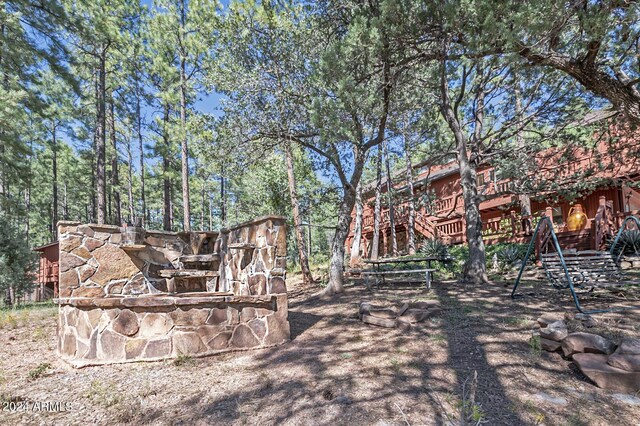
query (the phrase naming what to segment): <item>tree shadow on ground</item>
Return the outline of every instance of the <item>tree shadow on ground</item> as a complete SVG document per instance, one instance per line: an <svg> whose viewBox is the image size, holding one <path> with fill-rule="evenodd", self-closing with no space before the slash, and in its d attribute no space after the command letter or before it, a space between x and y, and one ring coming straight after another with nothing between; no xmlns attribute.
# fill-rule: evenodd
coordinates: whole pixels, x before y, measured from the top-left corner
<svg viewBox="0 0 640 426"><path fill-rule="evenodd" d="M369 292L361 286L348 286L345 293L333 299L300 300L290 304L291 342L278 347L198 360L204 372L210 365L240 358L240 368L252 378L235 385L233 371L221 380L230 381L176 402L174 407L146 411L136 420L140 423L150 423L166 417L164 413L180 413L171 421L176 424L212 423L371 424L378 421L411 424L445 424L459 412L463 383L477 371L478 383L476 398L483 417L491 424L530 424L538 413L544 413L552 423L573 410L577 412L589 402L581 396L570 395L567 387L585 385L584 381L567 367L568 363L557 354L534 353L528 343L535 319L545 313L558 313L560 304L513 301L508 296L508 289L496 286L472 287L449 283L435 283L431 293L422 287L390 288ZM377 299L400 301L435 299L441 303L442 314L405 332L366 325L359 320L357 313L359 302ZM540 407L534 396L541 392L570 399L571 407ZM629 408L606 403L599 411L605 419Z"/></svg>

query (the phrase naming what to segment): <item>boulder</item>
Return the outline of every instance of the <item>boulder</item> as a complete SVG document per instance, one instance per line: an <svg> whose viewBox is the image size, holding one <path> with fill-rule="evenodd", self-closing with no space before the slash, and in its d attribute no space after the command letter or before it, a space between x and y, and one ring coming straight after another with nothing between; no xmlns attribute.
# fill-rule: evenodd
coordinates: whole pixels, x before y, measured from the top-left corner
<svg viewBox="0 0 640 426"><path fill-rule="evenodd" d="M560 342L548 339L541 337L540 340L540 345L541 349L542 349L549 352L555 352L559 350L562 346Z"/></svg>
<svg viewBox="0 0 640 426"><path fill-rule="evenodd" d="M434 300L430 300L415 302L410 303L410 308L425 309L429 309L440 308L440 303L438 300L432 299Z"/></svg>
<svg viewBox="0 0 640 426"><path fill-rule="evenodd" d="M408 332L411 330L412 326L412 324L408 322L404 321L397 321L397 328L402 332Z"/></svg>
<svg viewBox="0 0 640 426"><path fill-rule="evenodd" d="M429 317L429 311L422 309L417 309L408 309L403 315L398 318L399 320L411 323L415 323L420 322L424 320Z"/></svg>
<svg viewBox="0 0 640 426"><path fill-rule="evenodd" d="M360 315L367 314L373 309L384 309L384 307L382 306L373 304L369 302L361 302L359 307L359 311Z"/></svg>
<svg viewBox="0 0 640 426"><path fill-rule="evenodd" d="M550 324L560 321L563 321L563 317L559 315L549 314L545 314L543 315L537 319L537 323L538 323L540 327L546 327Z"/></svg>
<svg viewBox="0 0 640 426"><path fill-rule="evenodd" d="M368 313L368 315L378 318L391 319L396 319L397 315L396 311L394 309L388 308L383 308L381 309L370 309Z"/></svg>
<svg viewBox="0 0 640 426"><path fill-rule="evenodd" d="M568 357L574 354L583 353L604 354L608 355L614 352L616 345L601 336L589 333L579 332L568 334L568 336L562 341L562 347L564 355Z"/></svg>
<svg viewBox="0 0 640 426"><path fill-rule="evenodd" d="M576 320L580 320L581 321L583 326L587 328L591 328L597 326L598 323L596 319L591 316L591 315L583 313L576 313L574 317ZM572 318L567 318L570 319Z"/></svg>
<svg viewBox="0 0 640 426"><path fill-rule="evenodd" d="M568 335L568 331L566 323L561 320L549 324L545 327L540 329L540 337L546 339L558 342L564 339Z"/></svg>
<svg viewBox="0 0 640 426"><path fill-rule="evenodd" d="M362 314L362 321L368 324L370 324L388 328L395 328L398 322L395 318L391 319L387 318L382 318L371 316L372 315Z"/></svg>
<svg viewBox="0 0 640 426"><path fill-rule="evenodd" d="M634 339L628 338L623 340L617 349L608 359L608 364L614 367L627 371L640 373L640 339Z"/></svg>
<svg viewBox="0 0 640 426"><path fill-rule="evenodd" d="M609 390L626 393L634 393L640 390L640 372L630 372L612 366L607 363L607 355L588 353L578 353L573 356L573 360L580 369L584 375L597 384L598 387Z"/></svg>
<svg viewBox="0 0 640 426"><path fill-rule="evenodd" d="M406 303L403 304L395 309L397 316L401 316L402 315L409 309L409 305Z"/></svg>

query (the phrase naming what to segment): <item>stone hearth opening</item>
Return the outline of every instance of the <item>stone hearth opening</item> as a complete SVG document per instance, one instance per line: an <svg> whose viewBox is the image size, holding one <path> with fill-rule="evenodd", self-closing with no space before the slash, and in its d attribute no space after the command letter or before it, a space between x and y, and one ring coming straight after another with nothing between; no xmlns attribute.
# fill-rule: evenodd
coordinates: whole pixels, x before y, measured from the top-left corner
<svg viewBox="0 0 640 426"><path fill-rule="evenodd" d="M286 227L284 217L268 216L217 231L181 233L146 230L142 228L62 222L58 224L60 240L60 275L58 341L58 354L74 366L173 358L180 355L201 356L229 351L274 346L289 340L289 324L287 319L286 270Z"/></svg>

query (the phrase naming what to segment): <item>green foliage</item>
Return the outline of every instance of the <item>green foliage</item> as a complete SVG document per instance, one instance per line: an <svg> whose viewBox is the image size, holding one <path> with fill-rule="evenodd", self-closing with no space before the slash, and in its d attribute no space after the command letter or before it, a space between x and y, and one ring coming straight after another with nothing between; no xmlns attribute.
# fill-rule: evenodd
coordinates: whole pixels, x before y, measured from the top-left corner
<svg viewBox="0 0 640 426"><path fill-rule="evenodd" d="M27 242L15 226L7 221L5 217L0 216L0 294L4 294L8 289L12 289L15 296L18 297L30 291L33 286L34 276L37 265L37 257L30 249Z"/></svg>
<svg viewBox="0 0 640 426"><path fill-rule="evenodd" d="M173 360L173 365L177 367L187 367L194 366L196 363L192 356L191 356L187 354L179 353L177 357Z"/></svg>
<svg viewBox="0 0 640 426"><path fill-rule="evenodd" d="M557 148L560 159L571 160L579 148L590 148L603 122L575 125L575 119L606 104L583 91L566 69L543 63L544 57L571 58L570 66L584 63L589 45L598 44L593 69L632 92L638 85L638 8L630 2L588 2L579 8L564 1L514 2L496 7L496 2L471 0L445 2L271 1L233 1L223 8L217 0L156 0L152 2L65 0L6 0L0 8L0 76L0 214L34 246L55 239L55 219L94 221L96 182L95 140L97 95L104 95L113 107L115 147L107 143L107 189L110 211L116 209L115 193L121 194L124 216L146 216L148 228L162 228L165 214L172 216L171 230L181 230L183 205L179 141L186 136L189 147L192 224L194 228L221 228L223 206L227 224L274 212L292 219L282 146L294 145L295 169L303 220L320 226L310 228L312 261L328 261L336 217L350 214L344 191L358 186L362 169L367 179L375 176L370 154L383 139L387 142L394 171L402 169L404 154L436 164L455 158L454 134L442 114L440 75L450 92L467 151L475 153L471 163L487 161L499 167L502 178L512 178L516 193L555 193L568 200L583 195L602 183L596 172L607 166L598 163L562 180L531 179L538 169L531 156L542 149ZM447 273L459 273L468 255L466 247L450 247L426 241L422 253L453 256ZM487 246L487 263L496 254L501 265L512 265L523 254L518 246ZM95 93L99 57L106 59L106 94ZM4 255L0 276L13 276L24 267ZM417 205L431 210L435 201L423 194ZM289 235L289 260L296 259L296 240ZM208 105L214 92L221 105L216 112ZM627 246L637 255L640 243L634 236ZM616 143L618 135L604 135L602 142ZM478 96L485 93L480 118ZM406 195L398 191L393 194L398 202ZM522 58L531 51L542 58ZM186 117L180 117L181 104L186 106ZM606 91L590 90L606 99ZM518 97L523 110L515 108Z"/></svg>
<svg viewBox="0 0 640 426"><path fill-rule="evenodd" d="M534 335L529 339L529 343L530 351L532 355L540 355L542 348L541 350L541 345L540 336L538 335Z"/></svg>
<svg viewBox="0 0 640 426"><path fill-rule="evenodd" d="M496 243L498 244L493 244L486 247L487 259L487 265L490 269L493 265L494 254L498 261L499 268L503 270L516 266L518 261L524 260L528 247L528 243ZM534 260L534 255L533 252L529 259L529 263Z"/></svg>
<svg viewBox="0 0 640 426"><path fill-rule="evenodd" d="M503 247L496 249L497 258L503 268L511 267L523 261L529 244L510 244Z"/></svg>
<svg viewBox="0 0 640 426"><path fill-rule="evenodd" d="M48 370L52 367L50 363L40 363L37 367L29 371L28 375L29 375L30 380L35 380L42 376Z"/></svg>
<svg viewBox="0 0 640 426"><path fill-rule="evenodd" d="M433 256L441 258L450 258L449 246L440 240L433 238L434 239L428 238L423 241L421 246L419 250L420 253L426 256Z"/></svg>

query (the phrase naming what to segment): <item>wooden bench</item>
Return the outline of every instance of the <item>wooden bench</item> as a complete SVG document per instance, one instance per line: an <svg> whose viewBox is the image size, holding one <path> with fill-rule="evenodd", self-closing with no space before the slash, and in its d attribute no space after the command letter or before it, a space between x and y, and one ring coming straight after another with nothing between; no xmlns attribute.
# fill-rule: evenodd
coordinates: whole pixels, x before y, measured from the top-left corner
<svg viewBox="0 0 640 426"><path fill-rule="evenodd" d="M435 269L429 268L421 268L419 269L391 270L380 270L382 271L374 270L363 270L359 273L366 277L365 282L367 289L371 290L371 286L368 280L372 277L375 277L376 281L376 285L379 289L380 285L379 282L381 277L384 283L384 277L388 275L398 275L425 274L425 283L428 289L432 288L431 287L431 276Z"/></svg>
<svg viewBox="0 0 640 426"><path fill-rule="evenodd" d="M621 286L629 283L609 252L588 250L584 251L567 250L562 253L567 270L575 287L598 287ZM565 271L558 253L553 253L541 254L541 260L543 264L547 277L553 286L560 288L567 288L568 284Z"/></svg>

